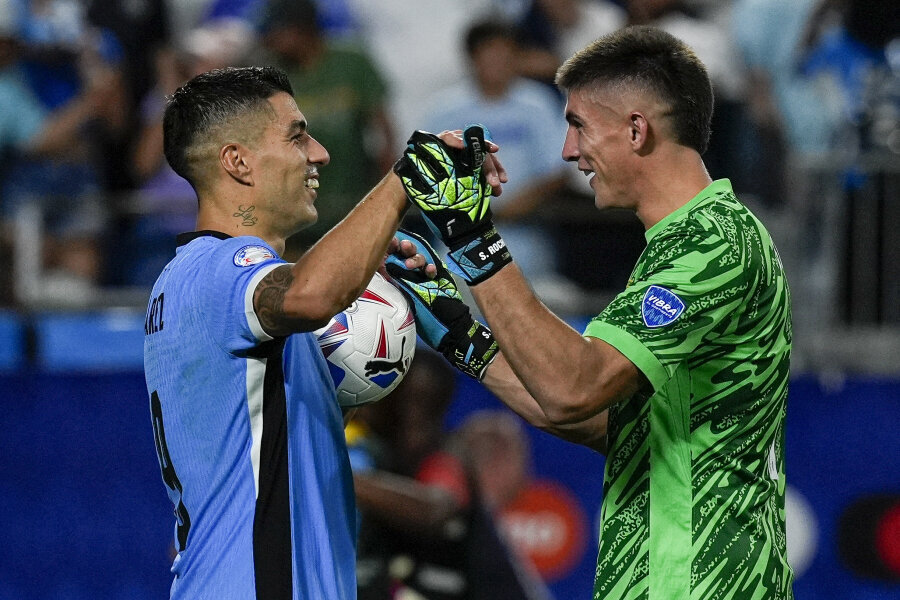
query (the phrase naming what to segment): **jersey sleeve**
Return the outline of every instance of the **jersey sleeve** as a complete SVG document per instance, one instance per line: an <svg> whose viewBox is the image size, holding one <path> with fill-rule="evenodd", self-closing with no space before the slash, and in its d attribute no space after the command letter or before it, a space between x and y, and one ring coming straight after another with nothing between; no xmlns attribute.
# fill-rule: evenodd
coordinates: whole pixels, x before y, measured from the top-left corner
<svg viewBox="0 0 900 600"><path fill-rule="evenodd" d="M743 268L740 249L718 235L701 232L679 232L651 240L629 285L604 310L587 325L584 335L601 339L618 349L642 371L656 390L662 387L682 362L692 357L705 342L726 333L733 324L735 311L746 300L749 286L747 270Z"/></svg>
<svg viewBox="0 0 900 600"><path fill-rule="evenodd" d="M242 238L233 238L217 246L207 258L207 276L203 279L204 284L200 286L199 308L213 338L226 352L238 354L273 338L263 330L253 306L253 296L257 285L272 270L286 263L267 245L261 240Z"/></svg>

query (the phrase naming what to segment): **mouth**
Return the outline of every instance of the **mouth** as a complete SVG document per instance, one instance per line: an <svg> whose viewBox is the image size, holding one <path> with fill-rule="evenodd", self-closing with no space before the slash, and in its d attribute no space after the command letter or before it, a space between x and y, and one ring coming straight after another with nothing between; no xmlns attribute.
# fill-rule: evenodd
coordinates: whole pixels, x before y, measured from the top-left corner
<svg viewBox="0 0 900 600"><path fill-rule="evenodd" d="M308 168L306 171L304 186L309 189L318 189L319 187L318 173L316 168Z"/></svg>

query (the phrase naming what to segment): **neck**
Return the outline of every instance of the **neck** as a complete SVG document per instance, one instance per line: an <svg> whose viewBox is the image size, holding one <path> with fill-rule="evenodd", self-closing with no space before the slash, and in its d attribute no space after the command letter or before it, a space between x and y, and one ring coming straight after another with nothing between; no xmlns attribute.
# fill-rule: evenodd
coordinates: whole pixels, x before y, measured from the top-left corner
<svg viewBox="0 0 900 600"><path fill-rule="evenodd" d="M494 100L505 97L511 85L511 81L480 81L479 84L480 89L484 97L490 100Z"/></svg>
<svg viewBox="0 0 900 600"><path fill-rule="evenodd" d="M636 207L636 212L644 227L648 229L679 208L686 204L711 183L711 179L699 154L694 151L679 147L668 160L659 160L647 165L637 180L642 182Z"/></svg>
<svg viewBox="0 0 900 600"><path fill-rule="evenodd" d="M197 230L211 230L218 231L234 237L243 236L254 236L262 239L280 255L284 253L286 236L278 232L273 231L254 203L250 201L222 204L214 204L210 202L205 202L201 198L196 226Z"/></svg>

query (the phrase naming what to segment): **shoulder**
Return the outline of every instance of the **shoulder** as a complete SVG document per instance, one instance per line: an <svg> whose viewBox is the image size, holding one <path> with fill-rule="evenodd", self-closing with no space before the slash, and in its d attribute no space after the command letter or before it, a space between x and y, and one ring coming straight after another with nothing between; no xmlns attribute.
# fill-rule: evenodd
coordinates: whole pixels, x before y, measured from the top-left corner
<svg viewBox="0 0 900 600"><path fill-rule="evenodd" d="M245 280L261 269L284 262L273 249L262 239L251 236L230 237L225 239L211 235L201 235L180 246L173 269L186 272L197 278L195 282L197 289L212 289L221 290L222 286L231 286L235 282Z"/></svg>
<svg viewBox="0 0 900 600"><path fill-rule="evenodd" d="M247 267L264 261L277 259L278 255L263 239L253 236L243 236L233 237L215 232L192 232L179 236L180 252L193 257L219 262L231 263L236 267Z"/></svg>
<svg viewBox="0 0 900 600"><path fill-rule="evenodd" d="M453 127L459 127L458 121L467 117L461 115L470 115L475 112L478 105L477 92L469 82L461 82L452 85L431 96L426 112L426 119L427 126L433 129L445 129L449 123Z"/></svg>
<svg viewBox="0 0 900 600"><path fill-rule="evenodd" d="M543 108L547 108L555 110L563 104L560 97L556 95L551 88L543 84L533 80L525 78L519 78L512 88L512 94L518 101Z"/></svg>
<svg viewBox="0 0 900 600"><path fill-rule="evenodd" d="M330 57L351 63L362 63L371 65L373 62L370 58L365 48L355 41L351 40L341 40L329 42L327 52Z"/></svg>
<svg viewBox="0 0 900 600"><path fill-rule="evenodd" d="M670 224L649 242L645 255L649 259L667 258L690 263L708 274L740 268L745 277L752 279L761 267L766 245L771 245L767 232L755 216L730 193L715 197L697 206L681 218Z"/></svg>
<svg viewBox="0 0 900 600"><path fill-rule="evenodd" d="M645 264L649 270L656 270L676 265L704 270L711 263L720 263L723 267L729 264L734 265L741 261L739 245L735 243L735 226L733 220L727 212L723 213L705 202L667 225L649 240L640 261Z"/></svg>

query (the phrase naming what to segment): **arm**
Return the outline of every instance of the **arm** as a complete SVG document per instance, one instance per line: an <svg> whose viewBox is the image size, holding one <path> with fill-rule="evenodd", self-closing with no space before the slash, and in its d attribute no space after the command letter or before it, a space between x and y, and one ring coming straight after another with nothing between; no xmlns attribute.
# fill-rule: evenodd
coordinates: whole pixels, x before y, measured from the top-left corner
<svg viewBox="0 0 900 600"><path fill-rule="evenodd" d="M482 193L478 169L472 170L471 153L459 156L443 145L446 141L421 137L411 139L406 161L400 173L411 201L418 206L434 231L438 232L449 249L450 268L468 283L479 306L496 335L471 319L467 310L450 309L463 304L451 281L437 300L418 289L417 277L405 269L388 267L390 273L411 291L410 297L417 306L417 324L421 326L436 323L435 332L427 342L444 353L457 367L482 380L487 366L496 353L495 344L502 348L506 361L527 392L535 401L551 426L557 428L587 421L598 416L611 405L634 395L647 382L640 370L618 350L602 340L582 337L547 309L535 296L512 259L505 244L491 221L489 193ZM476 332L491 340L491 351L483 353L478 370L466 370L464 362L457 361L440 347L448 343L471 354L479 337ZM473 183L464 195L448 194L445 180L461 171L467 173ZM478 138L480 126L470 126L464 133L468 148L476 148L484 142ZM442 262L426 243L424 249L436 265Z"/></svg>
<svg viewBox="0 0 900 600"><path fill-rule="evenodd" d="M512 221L522 219L531 215L549 198L556 196L565 186L566 176L562 173L535 179L525 186L517 195L510 199L503 205L493 209L494 216L501 220Z"/></svg>
<svg viewBox="0 0 900 600"><path fill-rule="evenodd" d="M407 205L406 196L397 176L390 172L351 212L348 216L311 248L297 263L276 268L260 281L254 293L254 308L265 331L273 336L281 336L300 331L311 331L327 323L331 317L351 304L362 292L382 262ZM407 264L424 265L424 261L420 258Z"/></svg>
<svg viewBox="0 0 900 600"><path fill-rule="evenodd" d="M347 216L308 251L297 263L276 268L260 281L255 291L253 304L263 329L272 336L280 336L300 331L311 331L327 323L331 317L351 304L363 291L376 270L383 262L386 254L399 250L406 259L405 264L412 269L425 266L425 259L416 253L415 244L407 240L398 246L392 244L393 236L407 208L407 192L396 173L390 171L382 180ZM506 175L502 165L487 152L483 164L484 177L496 195L500 194ZM464 142L447 132L444 142L461 147ZM489 142L484 146L490 154L498 151L498 146ZM437 271L432 267L426 271L432 276Z"/></svg>
<svg viewBox="0 0 900 600"><path fill-rule="evenodd" d="M374 112L369 122L370 127L379 140L378 149L376 156L376 162L379 168L385 170L390 170L395 160L395 140L392 123L387 111L384 107L380 106Z"/></svg>
<svg viewBox="0 0 900 600"><path fill-rule="evenodd" d="M607 418L605 407L593 413L587 412L583 417L563 422L554 418L523 384L519 375L515 372L506 358L498 352L498 345L490 330L472 318L443 262L426 241L418 236L400 230L397 236L415 240L428 262L435 265L438 274L430 279L400 263L395 257L389 257L386 267L394 282L407 296L415 310L418 335L427 343L440 352L455 366L463 372L481 381L511 409L533 425L561 438L593 448L601 453L605 452L606 426ZM584 339L565 324L553 317L561 327L564 334L571 334L577 342ZM568 366L562 366L562 372L567 372Z"/></svg>
<svg viewBox="0 0 900 600"><path fill-rule="evenodd" d="M354 473L354 484L357 500L361 509L368 514L389 525L423 534L432 534L439 533L446 522L457 515L462 510L451 493L439 488L425 485L410 478L379 470Z"/></svg>
<svg viewBox="0 0 900 600"><path fill-rule="evenodd" d="M486 371L482 383L508 407L532 425L555 436L568 441L586 446L602 454L606 454L606 440L608 411L605 410L582 421L569 424L555 425L549 420L541 407L525 388L501 353L495 358Z"/></svg>
<svg viewBox="0 0 900 600"><path fill-rule="evenodd" d="M515 264L510 264L488 279L470 288L492 330L511 370L534 400L553 427L565 429L581 422L590 422L613 404L630 397L646 384L646 380L638 368L614 347L599 339L583 337L552 313L536 298Z"/></svg>

